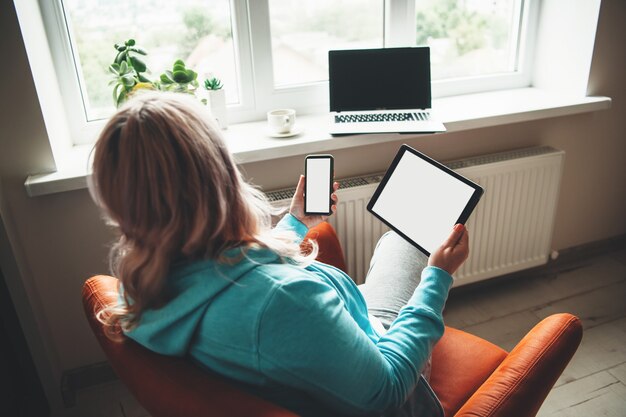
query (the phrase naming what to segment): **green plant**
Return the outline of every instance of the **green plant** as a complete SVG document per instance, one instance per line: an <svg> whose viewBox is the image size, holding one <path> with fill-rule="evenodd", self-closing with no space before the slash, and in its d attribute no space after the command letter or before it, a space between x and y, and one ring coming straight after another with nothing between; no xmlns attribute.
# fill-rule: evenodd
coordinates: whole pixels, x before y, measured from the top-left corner
<svg viewBox="0 0 626 417"><path fill-rule="evenodd" d="M153 84L148 78L143 75L147 70L147 66L137 55L147 55L146 51L136 46L135 39L129 39L122 44L115 44L114 46L117 52L114 62L110 65L108 69L114 76L109 85L114 85L113 92L113 101L118 108L128 97L137 86L144 87L153 88ZM142 86L140 84L149 84Z"/></svg>
<svg viewBox="0 0 626 417"><path fill-rule="evenodd" d="M135 39L129 39L123 44L115 44L114 47L118 52L114 61L116 64L120 64L124 61L136 72L137 76L141 82L150 82L147 78L140 74L147 71L147 65L136 55L147 55L147 52L141 48L135 46L136 44Z"/></svg>
<svg viewBox="0 0 626 417"><path fill-rule="evenodd" d="M152 81L144 75L148 70L146 65L137 55L147 56L147 52L136 46L135 39L130 39L122 44L114 44L117 52L114 62L109 66L108 70L114 76L108 85L113 85L113 97L114 103L118 107L139 89L156 89L166 91L194 94L199 85L197 73L191 69L186 67L185 63L179 59L175 61L171 70L166 70L156 81ZM204 87L208 90L217 90L223 88L220 80L214 77L209 80L205 80ZM202 100L205 104L207 100Z"/></svg>
<svg viewBox="0 0 626 417"><path fill-rule="evenodd" d="M118 106L127 99L128 95L137 82L134 73L124 60L121 64L115 63L109 66L109 71L116 77L108 83L110 85L114 85L113 92L113 99L117 108Z"/></svg>
<svg viewBox="0 0 626 417"><path fill-rule="evenodd" d="M168 91L180 92L193 94L198 87L197 74L196 72L186 67L183 61L179 59L174 62L172 70L166 70L160 77L160 85L161 89Z"/></svg>
<svg viewBox="0 0 626 417"><path fill-rule="evenodd" d="M204 88L207 90L218 90L222 88L223 86L222 81L215 77L210 78L212 79L205 79L204 84Z"/></svg>

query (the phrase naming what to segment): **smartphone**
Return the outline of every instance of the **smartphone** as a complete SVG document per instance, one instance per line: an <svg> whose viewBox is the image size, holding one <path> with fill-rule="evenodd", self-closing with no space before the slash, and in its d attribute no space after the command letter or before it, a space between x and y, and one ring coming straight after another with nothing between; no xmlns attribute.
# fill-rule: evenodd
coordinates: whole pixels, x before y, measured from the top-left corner
<svg viewBox="0 0 626 417"><path fill-rule="evenodd" d="M328 215L332 214L331 208L332 204L331 196L333 189L333 181L334 159L332 155L326 154L320 154L316 155L308 155L305 159L305 187L304 191L305 207L305 215Z"/></svg>

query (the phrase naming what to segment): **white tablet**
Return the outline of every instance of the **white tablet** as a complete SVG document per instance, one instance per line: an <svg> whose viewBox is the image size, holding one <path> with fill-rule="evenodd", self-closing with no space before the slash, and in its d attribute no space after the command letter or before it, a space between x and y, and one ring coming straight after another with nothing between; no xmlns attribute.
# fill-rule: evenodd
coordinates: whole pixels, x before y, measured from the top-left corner
<svg viewBox="0 0 626 417"><path fill-rule="evenodd" d="M483 194L483 189L478 185L418 151L406 145L402 146L375 192L367 207L371 213L428 256L440 246L450 234L454 225L458 223L465 224Z"/></svg>

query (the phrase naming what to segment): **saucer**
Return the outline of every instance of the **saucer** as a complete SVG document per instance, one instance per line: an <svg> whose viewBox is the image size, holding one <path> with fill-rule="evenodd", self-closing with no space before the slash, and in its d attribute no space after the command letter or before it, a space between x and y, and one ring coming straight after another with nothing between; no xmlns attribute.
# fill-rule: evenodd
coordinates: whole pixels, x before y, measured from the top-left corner
<svg viewBox="0 0 626 417"><path fill-rule="evenodd" d="M268 136L276 138L286 138L295 136L300 134L303 133L304 129L303 128L298 126L294 126L294 127L290 132L284 133L277 133L269 131L267 132Z"/></svg>

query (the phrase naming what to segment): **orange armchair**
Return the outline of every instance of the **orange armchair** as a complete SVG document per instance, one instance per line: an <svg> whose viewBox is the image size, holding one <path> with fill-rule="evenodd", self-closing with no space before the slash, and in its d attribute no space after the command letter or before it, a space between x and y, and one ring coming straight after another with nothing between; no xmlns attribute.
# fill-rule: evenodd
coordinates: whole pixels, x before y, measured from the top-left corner
<svg viewBox="0 0 626 417"><path fill-rule="evenodd" d="M582 336L582 327L578 318L569 314L556 314L545 319L534 327L510 353L476 336L448 327L433 351L431 384L442 403L446 416L532 416L536 414L547 395L578 347ZM117 300L117 279L107 276L95 276L86 281L83 288L83 303L89 323L117 375L147 411L154 417L191 417L195 416L252 417L293 417L293 413L240 390L235 384L221 377L199 369L186 359L163 356L150 351L129 339L116 344L105 337L101 323L95 318L95 312ZM316 239L320 247L318 259L346 271L342 250L332 227L327 222L309 231L308 237Z"/></svg>

